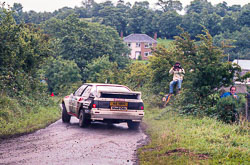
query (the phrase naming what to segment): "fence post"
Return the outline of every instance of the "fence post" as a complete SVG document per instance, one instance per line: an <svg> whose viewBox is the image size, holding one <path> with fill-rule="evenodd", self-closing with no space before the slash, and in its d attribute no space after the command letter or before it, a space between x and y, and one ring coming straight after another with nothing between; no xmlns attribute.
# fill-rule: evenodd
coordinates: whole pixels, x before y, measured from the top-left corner
<svg viewBox="0 0 250 165"><path fill-rule="evenodd" d="M246 111L245 109L246 116L246 118L249 122L250 120L249 112L250 108L250 94L248 93L247 92L246 99Z"/></svg>

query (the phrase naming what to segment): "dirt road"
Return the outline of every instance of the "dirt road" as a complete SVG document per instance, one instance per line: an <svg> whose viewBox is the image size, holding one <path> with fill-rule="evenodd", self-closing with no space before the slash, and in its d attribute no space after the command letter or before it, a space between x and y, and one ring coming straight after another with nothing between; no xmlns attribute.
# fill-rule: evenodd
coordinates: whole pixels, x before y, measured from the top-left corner
<svg viewBox="0 0 250 165"><path fill-rule="evenodd" d="M16 138L0 141L0 164L14 164L51 165L72 165L76 164L91 165L121 165L136 164L136 157L135 153L137 148L141 143L145 142L146 136L140 128L138 131L129 130L126 124L114 124L114 126L110 127L103 123L94 123L88 128L80 128L78 125L78 121L76 118L72 118L70 124L65 124L60 120L46 128L33 133Z"/></svg>

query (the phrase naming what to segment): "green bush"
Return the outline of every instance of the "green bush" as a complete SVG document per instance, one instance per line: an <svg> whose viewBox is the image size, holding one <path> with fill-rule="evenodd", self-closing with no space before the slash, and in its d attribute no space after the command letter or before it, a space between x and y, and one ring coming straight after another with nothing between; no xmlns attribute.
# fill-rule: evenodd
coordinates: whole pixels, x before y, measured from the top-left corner
<svg viewBox="0 0 250 165"><path fill-rule="evenodd" d="M227 97L225 97L220 99L217 103L216 105L217 117L218 119L223 121L227 123L237 122L239 119L239 115L243 112L244 108L245 102L244 96L240 96L238 97L240 98L236 99L231 96Z"/></svg>

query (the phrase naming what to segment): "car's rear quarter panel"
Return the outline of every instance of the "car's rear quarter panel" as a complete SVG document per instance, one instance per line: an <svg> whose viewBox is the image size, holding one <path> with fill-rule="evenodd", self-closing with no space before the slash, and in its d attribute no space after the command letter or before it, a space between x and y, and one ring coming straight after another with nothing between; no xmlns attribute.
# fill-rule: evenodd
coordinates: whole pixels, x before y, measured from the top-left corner
<svg viewBox="0 0 250 165"><path fill-rule="evenodd" d="M70 97L65 97L63 100L63 102L66 108L67 112L71 112L69 111L69 107Z"/></svg>

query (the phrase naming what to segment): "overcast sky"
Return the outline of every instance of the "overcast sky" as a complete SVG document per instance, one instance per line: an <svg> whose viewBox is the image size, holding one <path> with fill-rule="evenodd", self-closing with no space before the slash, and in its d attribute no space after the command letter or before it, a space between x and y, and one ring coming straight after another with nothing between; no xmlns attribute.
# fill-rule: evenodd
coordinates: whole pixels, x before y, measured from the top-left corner
<svg viewBox="0 0 250 165"><path fill-rule="evenodd" d="M66 6L70 7L81 6L81 2L84 0L0 0L0 4L4 2L11 6L13 6L13 3L21 3L23 7L23 10L26 11L33 10L37 12L42 12L44 11L53 12L53 11ZM228 6L234 5L235 4L243 6L244 5L248 3L250 3L250 0L207 0L210 2L214 5L220 3L224 1L227 2ZM192 0L180 0L184 8L187 4L188 6ZM159 0L148 0L150 2L152 9L154 6L154 4ZM143 0L125 0L125 2L129 2L133 5L135 1L145 1ZM95 0L95 2L100 3L100 2L104 2L107 0ZM112 0L114 3L118 1L116 0Z"/></svg>

